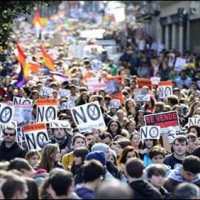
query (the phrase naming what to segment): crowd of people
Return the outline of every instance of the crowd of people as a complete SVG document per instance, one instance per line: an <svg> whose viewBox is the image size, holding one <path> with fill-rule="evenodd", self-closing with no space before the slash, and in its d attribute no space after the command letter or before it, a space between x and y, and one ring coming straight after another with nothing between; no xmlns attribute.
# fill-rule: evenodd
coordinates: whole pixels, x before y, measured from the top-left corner
<svg viewBox="0 0 200 200"><path fill-rule="evenodd" d="M88 57L78 58L69 56L68 45L66 40L52 47L49 42L52 38L47 33L42 42L33 31L34 27L26 22L20 22L10 40L9 46L16 50L16 43L20 44L28 59L40 65L38 72L29 72L28 78L23 86L17 87L20 66L15 53L11 54L2 65L0 73L0 99L1 103L12 105L14 97L21 97L33 100L32 111L32 118L29 124L37 124L37 100L43 98L55 98L59 100L59 106L66 102L74 102L75 106L81 106L95 101L99 103L105 124L103 128L93 128L87 131L80 131L72 115L70 108L59 110L56 119L68 121L71 129L60 128L50 128L46 121L49 141L39 149L28 148L26 141L19 142L17 138L20 130L26 123L18 123L18 129L8 125L2 131L2 139L0 147L0 198L5 199L200 199L200 123L193 124L189 123L190 118L200 118L200 68L196 54L186 51L182 54L176 50L163 50L159 52L150 48L150 44L145 46L142 51L132 34L127 42L126 47L117 64L109 54L106 60L98 60L102 63L98 70L94 69L93 60ZM166 147L161 134L159 139L149 138L142 140L140 128L146 126L144 116L152 114L165 113L165 112L176 111L178 115L179 127L169 149ZM162 99L158 96L159 90L157 84L153 85L153 89L143 86L150 91L150 100L139 102L135 100L134 90L138 88L138 78L150 79L152 77L158 77L162 81L172 81L173 94L169 95ZM101 83L106 83L108 78L121 76L123 82L119 83L121 96L119 107L110 107L111 100L118 98L117 94L113 95L108 93L108 88L91 91L87 84L87 78L98 78ZM53 57L56 70L67 77L66 81L46 71L39 45L43 42L48 53ZM55 34L74 36L79 37L75 33L75 28L63 28L56 30ZM41 90L43 86L52 88L52 94L48 96L41 96ZM177 58L182 58L186 61L184 66L175 67ZM69 90L69 95L60 97L58 92L60 88ZM81 21L74 27L81 27ZM171 55L175 56L171 63Z"/></svg>

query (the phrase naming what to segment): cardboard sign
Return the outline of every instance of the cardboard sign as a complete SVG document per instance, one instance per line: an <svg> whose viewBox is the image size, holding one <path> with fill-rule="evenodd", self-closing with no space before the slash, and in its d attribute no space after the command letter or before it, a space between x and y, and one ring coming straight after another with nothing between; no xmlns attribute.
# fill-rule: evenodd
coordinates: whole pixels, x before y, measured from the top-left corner
<svg viewBox="0 0 200 200"><path fill-rule="evenodd" d="M13 120L14 113L15 109L14 106L10 106L6 104L0 103L0 124L8 124L12 122Z"/></svg>
<svg viewBox="0 0 200 200"><path fill-rule="evenodd" d="M120 86L118 80L112 80L114 81L110 81L106 83L107 88L109 95L119 93L120 91Z"/></svg>
<svg viewBox="0 0 200 200"><path fill-rule="evenodd" d="M177 57L175 62L174 69L175 71L180 72L183 68L184 70L184 67L186 63L186 59L179 57Z"/></svg>
<svg viewBox="0 0 200 200"><path fill-rule="evenodd" d="M33 100L19 97L14 96L13 100L13 104L16 105L33 105Z"/></svg>
<svg viewBox="0 0 200 200"><path fill-rule="evenodd" d="M42 87L40 90L40 96L52 96L53 89L48 87Z"/></svg>
<svg viewBox="0 0 200 200"><path fill-rule="evenodd" d="M104 120L100 107L99 102L95 101L95 102L88 103L71 109L72 114L74 121L76 124L80 132L83 132L90 131L94 128L98 129L106 126Z"/></svg>
<svg viewBox="0 0 200 200"><path fill-rule="evenodd" d="M54 120L49 122L49 127L52 128L65 128L66 129L71 128L70 123L66 120Z"/></svg>
<svg viewBox="0 0 200 200"><path fill-rule="evenodd" d="M72 101L68 101L70 102L63 102L59 108L60 110L64 110L74 108L75 107L75 103Z"/></svg>
<svg viewBox="0 0 200 200"><path fill-rule="evenodd" d="M159 94L158 92L159 99L162 99L170 95L173 95L172 81L162 81L164 82L159 82L158 84Z"/></svg>
<svg viewBox="0 0 200 200"><path fill-rule="evenodd" d="M61 89L61 87L58 91L58 93L60 96L61 97L66 97L70 94L70 90L65 89Z"/></svg>
<svg viewBox="0 0 200 200"><path fill-rule="evenodd" d="M142 126L144 127L140 127L140 138L141 140L150 139L159 139L160 137L160 127L158 126Z"/></svg>
<svg viewBox="0 0 200 200"><path fill-rule="evenodd" d="M191 116L188 120L188 123L189 127L193 125L197 125L200 126L200 118L191 118Z"/></svg>
<svg viewBox="0 0 200 200"><path fill-rule="evenodd" d="M179 132L180 130L180 125L178 117L178 115L177 111L172 111L168 112L155 114L145 115L144 117L145 125L151 126L150 125L160 126L162 135L163 134L166 133L168 133L169 130L167 129L172 126L177 130L175 131Z"/></svg>
<svg viewBox="0 0 200 200"><path fill-rule="evenodd" d="M151 81L153 85L158 85L158 83L159 83L161 78L159 77L151 77Z"/></svg>
<svg viewBox="0 0 200 200"><path fill-rule="evenodd" d="M113 77L109 77L108 76L107 81L119 80L118 81L120 85L121 86L122 86L123 80L123 76L111 76Z"/></svg>
<svg viewBox="0 0 200 200"><path fill-rule="evenodd" d="M32 106L30 105L24 104L26 105L15 105L15 110L13 118L14 121L17 121L18 127L19 127L33 123L32 122Z"/></svg>
<svg viewBox="0 0 200 200"><path fill-rule="evenodd" d="M137 102L141 102L150 101L150 95L146 89L144 88L140 89L134 89L134 100Z"/></svg>
<svg viewBox="0 0 200 200"><path fill-rule="evenodd" d="M170 68L174 66L175 56L175 54L174 53L170 53L168 56L168 65Z"/></svg>
<svg viewBox="0 0 200 200"><path fill-rule="evenodd" d="M99 82L98 78L88 78L87 81L87 85L88 89L90 92L94 92L97 91L98 92L100 90L105 90L106 92L107 89L106 84L102 82Z"/></svg>
<svg viewBox="0 0 200 200"><path fill-rule="evenodd" d="M118 99L120 102L121 105L123 102L123 96L122 92L119 93L110 95L111 100L116 99Z"/></svg>
<svg viewBox="0 0 200 200"><path fill-rule="evenodd" d="M56 99L38 99L36 103L37 103L36 122L48 122L52 120L56 120L57 118L58 104L58 100Z"/></svg>
<svg viewBox="0 0 200 200"><path fill-rule="evenodd" d="M27 146L29 150L31 149L35 149L40 150L44 147L44 143L45 144L49 141L48 134L46 128L46 124L44 123L40 123L36 124L23 126L22 130L23 130Z"/></svg>
<svg viewBox="0 0 200 200"><path fill-rule="evenodd" d="M110 109L114 108L118 109L120 105L120 100L116 99L112 99L114 100L110 100L108 107Z"/></svg>
<svg viewBox="0 0 200 200"><path fill-rule="evenodd" d="M153 88L152 83L150 79L141 78L137 78L138 88L142 88L144 86L148 86L151 91Z"/></svg>

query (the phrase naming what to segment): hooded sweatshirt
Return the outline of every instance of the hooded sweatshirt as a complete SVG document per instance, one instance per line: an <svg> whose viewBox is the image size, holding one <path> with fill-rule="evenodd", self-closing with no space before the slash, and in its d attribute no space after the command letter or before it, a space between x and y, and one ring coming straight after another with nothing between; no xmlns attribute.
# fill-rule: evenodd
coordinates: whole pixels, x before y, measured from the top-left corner
<svg viewBox="0 0 200 200"><path fill-rule="evenodd" d="M161 195L159 191L149 183L141 179L141 180L134 181L128 184L132 188L133 192L133 199L161 199Z"/></svg>
<svg viewBox="0 0 200 200"><path fill-rule="evenodd" d="M185 181L181 175L181 167L183 166L178 166L176 169L172 170L164 184L164 186L167 190L169 192L174 193L175 189L180 183L186 182L188 181ZM200 187L200 174L196 174L198 175L190 182L193 183Z"/></svg>
<svg viewBox="0 0 200 200"><path fill-rule="evenodd" d="M77 185L75 191L75 192L80 198L85 199L95 199L95 195L94 191L93 191L90 189L85 187L84 185L80 184L81 185Z"/></svg>

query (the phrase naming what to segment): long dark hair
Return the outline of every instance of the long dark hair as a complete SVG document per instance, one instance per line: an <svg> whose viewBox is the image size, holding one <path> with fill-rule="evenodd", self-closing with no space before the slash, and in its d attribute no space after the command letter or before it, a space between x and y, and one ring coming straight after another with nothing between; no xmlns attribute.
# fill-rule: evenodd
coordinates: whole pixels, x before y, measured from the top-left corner
<svg viewBox="0 0 200 200"><path fill-rule="evenodd" d="M107 126L107 132L111 133L112 136L114 137L114 136L110 128L110 125L114 122L118 124L118 129L116 135L121 135L122 131L122 128L120 124L117 120L110 120Z"/></svg>

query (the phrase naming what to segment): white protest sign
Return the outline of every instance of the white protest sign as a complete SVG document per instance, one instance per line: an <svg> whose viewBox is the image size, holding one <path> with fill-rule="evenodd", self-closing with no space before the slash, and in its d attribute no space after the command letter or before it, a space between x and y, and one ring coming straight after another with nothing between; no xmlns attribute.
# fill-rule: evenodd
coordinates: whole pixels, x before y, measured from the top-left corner
<svg viewBox="0 0 200 200"><path fill-rule="evenodd" d="M24 104L25 105L20 105L16 104L15 106L14 104L15 110L13 118L14 121L17 121L18 125L18 127L20 127L24 125L27 125L32 123L32 105Z"/></svg>
<svg viewBox="0 0 200 200"><path fill-rule="evenodd" d="M56 120L57 118L58 104L58 100L56 99L38 99L36 103L37 103L36 120L36 122L48 122L52 120Z"/></svg>
<svg viewBox="0 0 200 200"><path fill-rule="evenodd" d="M175 71L180 72L184 67L186 63L186 59L179 57L177 57L175 62L174 69Z"/></svg>
<svg viewBox="0 0 200 200"><path fill-rule="evenodd" d="M159 99L162 99L170 95L174 95L173 94L172 82L170 81L162 81L164 82L159 82L158 85L159 94L158 92Z"/></svg>
<svg viewBox="0 0 200 200"><path fill-rule="evenodd" d="M72 101L68 101L70 102L63 102L60 107L60 110L70 109L75 107L75 103Z"/></svg>
<svg viewBox="0 0 200 200"><path fill-rule="evenodd" d="M144 127L140 127L140 136L141 140L150 139L159 139L160 137L160 126L142 126Z"/></svg>
<svg viewBox="0 0 200 200"><path fill-rule="evenodd" d="M110 100L108 108L110 109L114 108L118 109L120 105L120 100L116 99L112 99L114 100Z"/></svg>
<svg viewBox="0 0 200 200"><path fill-rule="evenodd" d="M6 104L0 103L0 124L8 124L12 122L13 120L14 113L15 109L14 106L10 106Z"/></svg>
<svg viewBox="0 0 200 200"><path fill-rule="evenodd" d="M99 82L98 78L88 78L87 81L87 86L89 91L92 92L98 91L101 90L107 90L106 84L102 82Z"/></svg>
<svg viewBox="0 0 200 200"><path fill-rule="evenodd" d="M161 78L159 77L151 77L151 81L153 85L158 85L159 81L160 83Z"/></svg>
<svg viewBox="0 0 200 200"><path fill-rule="evenodd" d="M120 92L120 88L119 81L117 80L113 80L106 83L106 84L108 91L109 95L119 93Z"/></svg>
<svg viewBox="0 0 200 200"><path fill-rule="evenodd" d="M71 109L72 115L75 122L80 132L83 132L90 131L94 128L98 129L101 128L106 127L105 123L101 110L99 103L100 102L95 101L95 102L88 103Z"/></svg>
<svg viewBox="0 0 200 200"><path fill-rule="evenodd" d="M193 125L199 125L200 127L200 118L191 118L191 116L188 120L188 123L189 127Z"/></svg>
<svg viewBox="0 0 200 200"><path fill-rule="evenodd" d="M52 96L53 89L48 87L41 87L40 92L40 96Z"/></svg>
<svg viewBox="0 0 200 200"><path fill-rule="evenodd" d="M134 89L134 97L135 101L140 102L146 101L150 101L150 95L146 89Z"/></svg>
<svg viewBox="0 0 200 200"><path fill-rule="evenodd" d="M61 87L58 91L58 94L62 97L66 97L70 94L70 90L65 89L61 89Z"/></svg>
<svg viewBox="0 0 200 200"><path fill-rule="evenodd" d="M49 122L49 127L52 128L63 128L68 129L66 128L71 128L69 121L65 120L53 120Z"/></svg>
<svg viewBox="0 0 200 200"><path fill-rule="evenodd" d="M168 65L170 68L173 67L175 59L175 54L174 53L170 53L168 56Z"/></svg>
<svg viewBox="0 0 200 200"><path fill-rule="evenodd" d="M14 96L13 101L14 105L25 105L23 104L29 105L33 105L33 100L19 97Z"/></svg>
<svg viewBox="0 0 200 200"><path fill-rule="evenodd" d="M46 128L46 124L44 123L40 123L36 124L28 125L22 127L24 134L27 146L29 150L31 149L35 149L40 150L44 147L44 143L45 144L49 141L48 134Z"/></svg>
<svg viewBox="0 0 200 200"><path fill-rule="evenodd" d="M172 144L176 136L176 128L175 128L171 126L171 127L168 128L168 134L167 132L168 138L168 143L171 144Z"/></svg>

